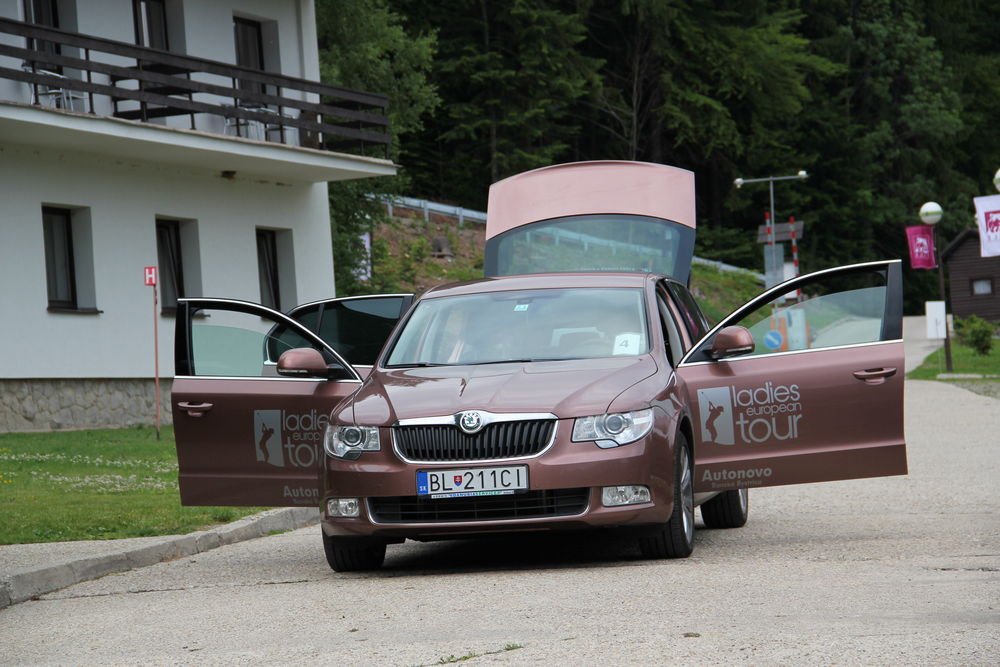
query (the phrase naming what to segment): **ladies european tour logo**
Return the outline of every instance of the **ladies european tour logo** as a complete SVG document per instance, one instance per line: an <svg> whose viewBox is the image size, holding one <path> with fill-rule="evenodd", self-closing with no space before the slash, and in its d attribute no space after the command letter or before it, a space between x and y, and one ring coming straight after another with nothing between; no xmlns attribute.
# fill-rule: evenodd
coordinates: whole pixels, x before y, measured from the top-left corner
<svg viewBox="0 0 1000 667"><path fill-rule="evenodd" d="M282 449L282 414L280 410L254 410L254 436L256 460L278 467L284 467L284 459Z"/></svg>
<svg viewBox="0 0 1000 667"><path fill-rule="evenodd" d="M758 387L738 389L732 386L715 387L698 390L698 399L702 441L707 444L734 445L737 433L741 442L751 445L774 441L796 440L799 436L799 423L803 415L799 384L781 385L769 381Z"/></svg>
<svg viewBox="0 0 1000 667"><path fill-rule="evenodd" d="M725 386L698 390L699 413L701 418L702 439L704 443L723 445L735 445L730 387Z"/></svg>
<svg viewBox="0 0 1000 667"><path fill-rule="evenodd" d="M277 467L290 467L309 468L315 466L319 461L319 448L325 429L329 422L328 415L313 410L303 413L286 412L281 410L254 410L253 438L256 461Z"/></svg>

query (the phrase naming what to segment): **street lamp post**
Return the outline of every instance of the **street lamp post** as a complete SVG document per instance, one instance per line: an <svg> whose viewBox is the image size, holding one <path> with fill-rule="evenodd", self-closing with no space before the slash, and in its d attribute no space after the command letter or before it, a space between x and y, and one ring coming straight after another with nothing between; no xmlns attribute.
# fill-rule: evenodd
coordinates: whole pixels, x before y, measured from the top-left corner
<svg viewBox="0 0 1000 667"><path fill-rule="evenodd" d="M921 222L932 227L935 235L934 243L938 275L940 298L945 304L945 331L944 346L947 372L952 372L953 368L947 312L947 300L945 290L944 269L941 252L938 246L936 231L936 225L943 216L943 211L940 205L932 201L922 205L919 211L919 215Z"/></svg>
<svg viewBox="0 0 1000 667"><path fill-rule="evenodd" d="M777 221L775 214L774 184L776 181L801 180L808 178L808 173L804 170L799 170L796 174L783 176L773 176L758 178L743 178L741 177L734 179L734 184L739 190L743 185L750 184L767 182L769 184L770 206L770 222L767 227L768 235L767 241L768 245L767 253L774 250L774 232ZM772 254L770 259L774 260L776 256Z"/></svg>

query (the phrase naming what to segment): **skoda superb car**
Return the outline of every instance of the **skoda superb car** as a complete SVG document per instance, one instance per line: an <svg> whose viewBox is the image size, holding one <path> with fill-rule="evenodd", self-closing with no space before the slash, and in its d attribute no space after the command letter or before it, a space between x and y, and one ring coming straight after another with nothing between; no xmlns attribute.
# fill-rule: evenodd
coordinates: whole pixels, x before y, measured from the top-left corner
<svg viewBox="0 0 1000 667"><path fill-rule="evenodd" d="M686 287L693 241L693 209L642 197L645 190L661 188L681 170L588 163L541 171L492 191L485 280L431 289L409 306L408 294L320 302L284 315L253 303L224 299L185 299L178 306L173 397L182 500L187 504L320 506L325 553L334 570L380 567L390 543L511 532L615 528L620 538L634 540L647 557L686 557L693 549L696 506L707 528L737 528L748 520L748 488L906 473L902 420L903 374L901 268L895 260L830 269L791 280L761 295L710 327ZM611 195L631 187L633 205ZM518 193L514 204L496 207L512 191ZM550 204L553 190L564 194L558 207ZM629 182L614 182L625 171Z"/></svg>

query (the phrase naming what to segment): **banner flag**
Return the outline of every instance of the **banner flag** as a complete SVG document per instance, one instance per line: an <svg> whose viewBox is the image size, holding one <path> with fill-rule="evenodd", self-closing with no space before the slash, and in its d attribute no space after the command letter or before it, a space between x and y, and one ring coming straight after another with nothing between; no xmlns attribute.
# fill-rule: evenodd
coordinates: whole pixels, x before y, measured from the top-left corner
<svg viewBox="0 0 1000 667"><path fill-rule="evenodd" d="M937 267L935 256L934 237L933 228L929 225L918 225L905 228L908 239L911 267L915 269L933 269Z"/></svg>
<svg viewBox="0 0 1000 667"><path fill-rule="evenodd" d="M1000 256L1000 195L995 195L974 198L977 222L979 229L981 252L981 257L989 257Z"/></svg>

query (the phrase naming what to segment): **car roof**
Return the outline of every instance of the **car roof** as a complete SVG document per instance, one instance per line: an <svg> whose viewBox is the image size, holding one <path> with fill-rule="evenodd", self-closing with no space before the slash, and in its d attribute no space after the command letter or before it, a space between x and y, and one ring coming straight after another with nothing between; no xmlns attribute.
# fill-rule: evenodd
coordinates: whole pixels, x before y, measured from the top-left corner
<svg viewBox="0 0 1000 667"><path fill-rule="evenodd" d="M495 277L460 283L455 283L432 288L422 295L422 299L461 295L506 291L536 289L579 288L641 288L647 281L664 278L658 274L640 273L591 272L593 273L561 273L518 275Z"/></svg>

